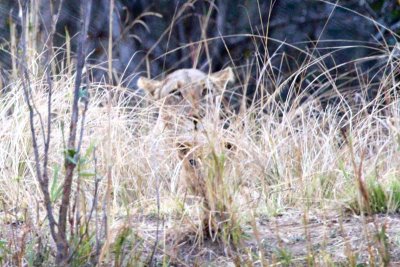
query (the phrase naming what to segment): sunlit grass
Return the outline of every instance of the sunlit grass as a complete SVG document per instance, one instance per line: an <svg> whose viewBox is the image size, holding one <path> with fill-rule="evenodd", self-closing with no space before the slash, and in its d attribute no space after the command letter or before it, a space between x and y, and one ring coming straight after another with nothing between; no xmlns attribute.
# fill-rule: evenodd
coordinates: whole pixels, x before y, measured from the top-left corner
<svg viewBox="0 0 400 267"><path fill-rule="evenodd" d="M213 121L205 122L208 138L208 153L204 154L203 171L209 179L207 189L214 204L210 208L225 211L224 222L216 221L223 243L232 249L238 249L256 230L252 222L255 218L272 217L293 209L301 211L322 209L340 212L349 207L358 214L366 202L360 198L357 180L360 174L368 190L370 208L364 212L396 212L399 208L399 186L395 179L399 168L399 142L398 138L399 102L395 97L386 108L387 116L382 118L380 109L367 110L367 105L348 115L344 127L342 122L343 106L348 105L344 97L338 105L322 109L317 99L283 113L279 103L274 103L269 110L250 105L244 113L232 116L229 130L213 126ZM111 235L111 242L116 244L114 262L120 262L127 243L119 229L132 229L135 234L126 234L126 238L141 236L150 247L155 232L140 228L140 221L155 221L159 213L163 222L160 235L162 240L163 226L172 229L188 227L188 236L197 233L197 245L203 244L203 233L198 232L202 210L201 199L194 198L181 186L180 175L181 163L176 155L176 149L164 145L171 136L161 134L156 136L151 132L155 123L154 106L138 94L124 88L100 84L90 84L90 102L84 131L83 146L84 161L80 167L80 195L87 200L93 199L95 178L100 180L98 200L103 201L105 191L106 159L111 155L112 169L112 198L110 220L119 234ZM40 195L35 177L27 110L19 82L15 80L1 97L0 106L1 139L0 148L0 194L2 202L2 224L6 225L17 220L38 225L45 236L47 222L42 209ZM57 202L57 189L62 181L65 127L68 123L73 78L61 73L54 78L53 113L53 127L50 156L52 194ZM31 87L36 109L42 114L46 114L47 101L42 78L36 75L32 79ZM294 260L291 252L281 248L277 256L278 261L288 262ZM235 146L233 150L216 149L215 144L221 144L227 140ZM172 232L166 230L166 243L160 242L159 247L167 246ZM36 129L41 128L39 117L35 116ZM389 91L394 89L388 84L381 84ZM160 212L157 209L157 198L161 200ZM109 104L109 94L113 94L113 101ZM81 206L82 212L87 212L88 207ZM168 254L168 260L179 256ZM111 141L106 139L109 130ZM84 256L86 252L78 250ZM100 205L97 211L102 212Z"/></svg>
<svg viewBox="0 0 400 267"><path fill-rule="evenodd" d="M400 210L400 185L397 180L400 169L400 100L397 93L398 81L395 71L400 66L393 47L377 50L378 55L327 66L324 60L334 56L334 52L324 54L317 49L311 52L277 40L270 40L296 49L305 59L296 63L297 69L285 74L281 63L292 60L279 50L267 56L257 52L247 64L237 66L230 61L238 80L225 96L235 96L234 108L228 112L229 126L226 130L217 116L203 119L204 132L200 133L202 172L206 191L204 200L186 189L181 176L182 162L177 155L177 147L169 146L176 137L167 132L154 132L159 105L142 92L98 82L87 85L90 97L83 133L81 155L74 181L73 202L69 230L73 252L72 263L77 266L98 260L107 265L146 265L153 250L157 262L166 266L173 264L217 263L290 265L300 263L329 265L342 264L354 265L367 261L387 265L390 246L396 239L389 236L386 222L381 224L374 219L376 214L394 214ZM0 98L0 227L6 231L0 231L0 265L21 262L47 264L52 262L54 245L50 240L40 189L36 179L28 112L19 77L13 77ZM49 188L52 202L57 208L64 174L64 159L74 82L74 70L69 57L63 63L53 60L59 74L53 76L52 127L49 172L51 178ZM46 80L38 64L42 55L29 51L30 86L36 114L34 121L40 147L42 147L47 111ZM352 242L357 237L347 233L347 228L356 226L364 239L358 243L368 243L368 249L358 250ZM329 232L324 228L317 237L312 235L320 220L341 226ZM265 36L244 34L252 43L265 45ZM285 219L293 224L297 235L289 235ZM368 61L375 63L367 72L358 66ZM241 94L251 87L255 91L247 101ZM108 173L111 179L110 200L106 196ZM213 37L200 40L204 47L211 45ZM340 245L328 243L340 235ZM368 96L368 90L379 91L375 97ZM291 245L304 241L302 250ZM372 220L374 227L370 229L366 216ZM176 49L199 44L191 43ZM356 219L346 226L346 220ZM193 255L203 255L194 261ZM104 230L106 220L109 231ZM177 51L172 49L164 55ZM61 48L56 53L65 53ZM335 47L339 50L349 47ZM86 71L91 74L91 66Z"/></svg>

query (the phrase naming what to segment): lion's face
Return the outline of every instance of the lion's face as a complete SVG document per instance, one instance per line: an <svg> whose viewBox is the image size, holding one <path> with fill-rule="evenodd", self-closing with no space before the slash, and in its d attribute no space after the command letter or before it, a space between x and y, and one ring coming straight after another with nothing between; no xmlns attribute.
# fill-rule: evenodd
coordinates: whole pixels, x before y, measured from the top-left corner
<svg viewBox="0 0 400 267"><path fill-rule="evenodd" d="M221 96L226 87L227 83L234 80L234 76L231 68L227 68L223 70L209 75L198 70L192 69L186 69L178 70L170 74L164 79L160 81L147 79L142 77L138 79L138 87L147 91L160 107L159 112L159 117L155 130L158 135L160 130L167 133L169 148L174 149L178 152L177 155L182 162L181 176L183 180L184 187L189 190L195 195L206 198L206 182L204 178L204 169L207 165L207 159L211 149L207 141L206 134L201 134L209 127L204 127L205 122L210 122L213 126L215 122L214 118L219 118L219 109L218 96Z"/></svg>
<svg viewBox="0 0 400 267"><path fill-rule="evenodd" d="M160 81L152 80L142 77L138 81L138 87L147 91L160 106L160 119L165 129L173 130L178 133L196 130L199 128L202 120L215 109L217 97L221 95L228 82L234 80L234 76L230 67L223 70L209 75L201 71L194 69L186 69L178 70L168 75L165 79Z"/></svg>

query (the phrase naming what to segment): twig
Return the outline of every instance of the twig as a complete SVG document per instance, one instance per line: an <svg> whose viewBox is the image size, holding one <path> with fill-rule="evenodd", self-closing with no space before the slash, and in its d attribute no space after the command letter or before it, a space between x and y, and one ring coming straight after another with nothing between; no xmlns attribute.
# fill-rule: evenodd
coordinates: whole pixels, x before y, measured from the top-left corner
<svg viewBox="0 0 400 267"><path fill-rule="evenodd" d="M21 40L19 45L21 49L22 55L22 59L18 61L19 68L22 75L22 85L25 101L28 107L29 113L29 121L32 140L32 145L34 153L35 164L36 174L43 196L48 219L49 223L50 231L53 239L57 244L58 240L58 236L56 233L55 228L57 224L54 217L53 208L51 204L50 195L48 189L48 180L46 181L42 175L42 171L40 165L39 150L37 141L36 130L34 123L35 110L30 98L32 98L30 85L31 83L29 73L26 65L27 59L26 36L26 31L22 29L21 34ZM22 12L22 16L21 18L23 27L26 25L26 14L28 10L28 5L27 0L25 0L22 4L19 0L19 7Z"/></svg>
<svg viewBox="0 0 400 267"><path fill-rule="evenodd" d="M77 125L79 114L78 102L80 97L80 90L82 79L82 74L85 63L86 55L86 42L89 23L92 1L88 0L84 6L83 18L81 22L81 29L80 40L77 52L77 66L73 101L69 135L65 160L65 167L66 173L63 187L61 204L59 211L58 227L60 238L66 242L66 229L67 215L71 198L71 191L74 171L76 166L76 161L78 160L79 156L78 152L75 147L77 130ZM67 244L65 242L65 247L58 250L57 259L58 263L62 262L67 256L68 250Z"/></svg>

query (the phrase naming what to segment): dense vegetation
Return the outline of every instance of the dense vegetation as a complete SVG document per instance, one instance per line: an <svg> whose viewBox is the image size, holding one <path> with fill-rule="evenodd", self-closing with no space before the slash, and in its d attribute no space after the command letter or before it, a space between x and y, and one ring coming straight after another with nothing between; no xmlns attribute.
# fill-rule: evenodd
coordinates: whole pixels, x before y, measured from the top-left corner
<svg viewBox="0 0 400 267"><path fill-rule="evenodd" d="M2 0L0 4L0 208L0 265L9 266L281 266L394 266L400 262L400 110L399 85L400 50L400 4L395 0L313 1L292 0L262 1L184 1L174 0L100 1ZM237 79L222 95L231 111L222 110L215 120L200 118L203 153L198 159L204 179L207 201L185 188L179 175L183 162L177 155L179 147L165 146L172 137L165 132L154 134L153 127L164 106L135 85L139 76L162 78L173 70L194 67L209 73L226 67L231 66Z"/></svg>

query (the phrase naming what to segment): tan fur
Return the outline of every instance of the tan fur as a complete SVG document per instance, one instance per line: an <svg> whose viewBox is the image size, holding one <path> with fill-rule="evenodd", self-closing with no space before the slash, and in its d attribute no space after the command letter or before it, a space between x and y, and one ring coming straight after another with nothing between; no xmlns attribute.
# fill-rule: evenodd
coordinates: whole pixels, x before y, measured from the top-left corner
<svg viewBox="0 0 400 267"><path fill-rule="evenodd" d="M175 146L178 155L182 162L181 178L184 186L184 190L188 190L192 194L202 198L207 206L207 190L203 170L202 161L204 149L203 145L207 142L201 127L206 120L213 116L218 115L219 107L218 99L226 88L228 83L234 81L234 76L231 68L227 68L223 70L209 75L201 71L194 69L184 69L178 70L166 76L165 79L159 81L141 77L138 81L138 87L147 91L151 97L160 106L159 115L156 127L157 131L167 132L173 141L166 146Z"/></svg>
<svg viewBox="0 0 400 267"><path fill-rule="evenodd" d="M217 97L221 95L225 89L228 82L234 81L234 76L231 68L227 68L223 70L209 75L199 70L193 69L184 69L178 70L166 76L163 80L159 81L141 77L137 83L138 87L143 89L160 105L159 115L159 119L157 123L157 128L163 131L167 130L172 131L176 134L188 133L196 130L200 125L201 120L212 112L212 107L216 107Z"/></svg>
<svg viewBox="0 0 400 267"><path fill-rule="evenodd" d="M142 77L138 80L138 87L144 89L159 106L159 116L153 134L156 139L160 133L167 134L168 140L166 146L175 147L178 156L182 163L181 178L181 184L184 190L200 198L203 202L205 212L202 224L205 230L208 228L210 211L215 209L214 197L210 187L214 187L219 185L210 183L204 171L209 164L209 155L215 153L215 149L220 150L221 146L225 146L224 143L213 145L208 144L209 140L209 136L206 132L207 127L204 127L208 121L212 125L218 125L220 108L220 103L221 97L228 83L234 81L234 76L231 68L227 68L223 70L209 75L201 71L194 69L186 69L178 70L168 75L162 80L153 80ZM218 229L218 225L212 228Z"/></svg>

